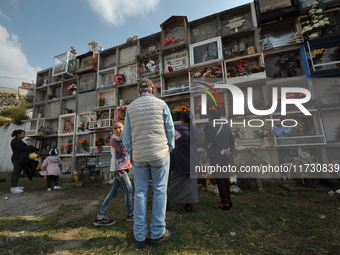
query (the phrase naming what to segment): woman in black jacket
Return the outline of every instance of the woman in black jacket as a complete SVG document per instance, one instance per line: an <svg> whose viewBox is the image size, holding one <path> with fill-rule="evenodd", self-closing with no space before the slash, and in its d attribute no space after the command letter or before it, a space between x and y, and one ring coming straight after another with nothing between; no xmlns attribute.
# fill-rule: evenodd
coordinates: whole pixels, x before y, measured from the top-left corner
<svg viewBox="0 0 340 255"><path fill-rule="evenodd" d="M25 131L21 129L18 129L13 131L12 136L13 138L10 144L13 152L11 159L14 168L13 171L11 178L11 183L12 185L10 191L15 194L22 193L24 188L22 187L18 187L18 183L21 172L24 166L25 160L27 158L28 158L29 153L39 149L36 148L28 145L24 142L22 140L25 136Z"/></svg>

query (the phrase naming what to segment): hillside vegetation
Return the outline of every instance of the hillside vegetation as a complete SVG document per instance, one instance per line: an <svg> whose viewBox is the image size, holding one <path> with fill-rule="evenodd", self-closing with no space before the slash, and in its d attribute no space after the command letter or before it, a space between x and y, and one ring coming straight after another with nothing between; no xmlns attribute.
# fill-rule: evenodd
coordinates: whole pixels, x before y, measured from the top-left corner
<svg viewBox="0 0 340 255"><path fill-rule="evenodd" d="M19 125L22 124L22 121L28 119L27 113L27 109L31 108L33 105L33 97L29 96L17 96L16 94L3 92L4 93L0 93L0 126L7 125L11 124L11 123Z"/></svg>

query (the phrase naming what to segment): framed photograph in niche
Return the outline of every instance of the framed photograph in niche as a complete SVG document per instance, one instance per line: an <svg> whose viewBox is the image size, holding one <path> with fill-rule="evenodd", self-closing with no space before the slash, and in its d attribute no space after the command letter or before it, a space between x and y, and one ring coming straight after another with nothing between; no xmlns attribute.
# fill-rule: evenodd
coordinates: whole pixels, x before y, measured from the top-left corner
<svg viewBox="0 0 340 255"><path fill-rule="evenodd" d="M222 50L221 37L217 37L208 40L190 45L190 66L202 63L211 61L215 61L219 59L222 59Z"/></svg>
<svg viewBox="0 0 340 255"><path fill-rule="evenodd" d="M90 73L86 74L85 74L81 76L80 76L79 80L79 84L78 89L79 93L88 91L93 90L96 88L96 73Z"/></svg>

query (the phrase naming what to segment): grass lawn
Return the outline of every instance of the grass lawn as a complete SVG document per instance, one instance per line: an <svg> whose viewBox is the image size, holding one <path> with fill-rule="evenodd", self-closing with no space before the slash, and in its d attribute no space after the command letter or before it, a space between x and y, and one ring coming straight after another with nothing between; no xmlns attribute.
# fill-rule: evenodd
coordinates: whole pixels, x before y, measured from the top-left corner
<svg viewBox="0 0 340 255"><path fill-rule="evenodd" d="M156 248L149 246L142 250L135 250L132 239L132 229L133 223L126 221L126 212L122 189L110 206L108 216L116 220L116 224L110 227L93 227L93 221L105 196L110 189L110 185L75 187L74 182L64 179L60 185L64 188L60 191L52 191L56 196L55 201L65 201L51 213L41 216L16 215L11 217L0 215L0 254L4 255L11 254L35 254L184 254L317 254L340 254L340 195L331 196L325 191L290 191L281 187L278 181L263 180L264 191L260 191L252 185L253 180L239 180L242 193L232 196L234 206L229 212L214 209L213 205L218 202L218 198L213 193L200 190L200 202L193 205L193 213L184 213L184 204L171 204L166 220L168 226L175 225L177 232L173 240ZM46 192L46 184L44 178L34 178L32 182L28 182L26 178L21 178L19 184L25 186L25 193L31 193L40 196ZM11 197L15 194L9 194L10 181L7 175L7 182L0 184L0 198ZM1 201L1 207L6 206L5 202ZM22 206L17 210L26 210ZM0 174L0 179L4 176Z"/></svg>

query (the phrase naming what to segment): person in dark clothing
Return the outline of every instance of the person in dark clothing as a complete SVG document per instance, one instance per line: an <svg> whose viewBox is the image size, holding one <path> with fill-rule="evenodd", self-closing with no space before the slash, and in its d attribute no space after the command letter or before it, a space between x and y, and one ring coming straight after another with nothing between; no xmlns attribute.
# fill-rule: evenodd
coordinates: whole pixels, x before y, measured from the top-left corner
<svg viewBox="0 0 340 255"><path fill-rule="evenodd" d="M223 167L223 166L227 167L230 162L231 152L234 147L234 138L231 131L229 125L220 123L217 120L214 125L214 119L220 119L220 112L217 110L210 110L208 113L209 121L206 125L204 130L206 141L207 149L207 157L210 161L211 166L215 166L217 170L217 166ZM214 205L214 207L218 209L229 210L232 206L232 202L230 196L230 181L228 172L216 172L212 174L216 181L220 196L220 203Z"/></svg>
<svg viewBox="0 0 340 255"><path fill-rule="evenodd" d="M19 187L18 184L19 178L25 162L28 157L29 153L39 150L40 149L35 148L34 146L28 145L24 142L22 140L25 136L25 131L21 129L18 129L13 131L11 136L14 137L10 143L11 147L13 153L11 159L13 166L13 172L11 178L11 190L10 188L11 193L18 194L23 192L24 187Z"/></svg>
<svg viewBox="0 0 340 255"><path fill-rule="evenodd" d="M183 112L181 116L181 125L176 126L175 131L175 149L171 152L170 159L170 173L168 185L168 203L185 203L185 212L192 212L192 203L199 203L197 179L189 175L194 172L194 167L198 165L199 161L197 153L197 149L200 141L200 137L198 129L194 126L190 124L190 112ZM169 211L169 204L167 208Z"/></svg>

